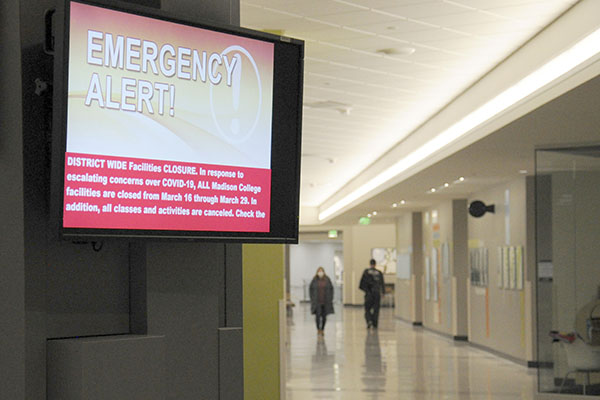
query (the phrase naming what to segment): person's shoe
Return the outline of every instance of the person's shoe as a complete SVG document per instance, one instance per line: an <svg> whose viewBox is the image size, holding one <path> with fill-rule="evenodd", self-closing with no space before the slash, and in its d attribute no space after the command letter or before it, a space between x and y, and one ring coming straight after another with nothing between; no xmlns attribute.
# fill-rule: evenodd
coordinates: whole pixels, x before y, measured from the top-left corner
<svg viewBox="0 0 600 400"><path fill-rule="evenodd" d="M368 321L370 322L367 322L367 329L369 329L373 327L373 326L372 322Z"/></svg>
<svg viewBox="0 0 600 400"><path fill-rule="evenodd" d="M324 334L324 330L318 330L318 335L323 336Z"/></svg>

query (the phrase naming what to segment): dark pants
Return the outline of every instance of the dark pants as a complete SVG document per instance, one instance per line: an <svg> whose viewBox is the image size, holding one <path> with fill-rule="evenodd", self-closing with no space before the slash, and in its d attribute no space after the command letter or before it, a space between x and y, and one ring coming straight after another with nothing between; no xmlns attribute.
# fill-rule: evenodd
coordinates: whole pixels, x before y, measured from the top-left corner
<svg viewBox="0 0 600 400"><path fill-rule="evenodd" d="M380 300L381 298L380 293L377 292L373 293L367 293L365 296L365 304L364 302L365 310L365 318L368 326L372 326L376 328L378 324L378 319L380 304Z"/></svg>
<svg viewBox="0 0 600 400"><path fill-rule="evenodd" d="M317 307L315 315L316 315L316 321L317 329L319 330L323 330L326 322L326 318L325 305L320 303Z"/></svg>

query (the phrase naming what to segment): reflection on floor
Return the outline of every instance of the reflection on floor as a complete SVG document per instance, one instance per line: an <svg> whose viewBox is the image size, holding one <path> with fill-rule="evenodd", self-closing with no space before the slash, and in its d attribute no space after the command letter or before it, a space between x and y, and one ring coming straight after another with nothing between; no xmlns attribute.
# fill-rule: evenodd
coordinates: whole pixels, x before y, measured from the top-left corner
<svg viewBox="0 0 600 400"><path fill-rule="evenodd" d="M367 331L361 308L336 307L336 314L328 318L324 337L318 337L314 320L307 305L301 305L295 309L288 326L287 400L340 399L347 400L432 399L532 399L536 382L535 371L469 346L419 328L393 318L392 309L382 309L378 331Z"/></svg>

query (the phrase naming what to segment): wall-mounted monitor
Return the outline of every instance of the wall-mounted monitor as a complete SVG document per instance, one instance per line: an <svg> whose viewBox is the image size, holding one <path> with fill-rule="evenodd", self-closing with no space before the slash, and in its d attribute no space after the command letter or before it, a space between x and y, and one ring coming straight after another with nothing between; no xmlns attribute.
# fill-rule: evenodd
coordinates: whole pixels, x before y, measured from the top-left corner
<svg viewBox="0 0 600 400"><path fill-rule="evenodd" d="M59 15L62 23L57 31L53 115L53 208L63 237L157 237L265 242L296 242L298 229L303 70L303 41L227 26L222 26L122 3L66 1Z"/></svg>

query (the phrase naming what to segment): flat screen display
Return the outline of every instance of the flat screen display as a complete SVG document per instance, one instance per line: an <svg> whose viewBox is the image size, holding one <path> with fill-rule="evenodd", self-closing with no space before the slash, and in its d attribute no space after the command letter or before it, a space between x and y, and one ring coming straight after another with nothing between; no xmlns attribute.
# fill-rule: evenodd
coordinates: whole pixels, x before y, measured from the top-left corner
<svg viewBox="0 0 600 400"><path fill-rule="evenodd" d="M63 234L104 235L245 238L293 241L297 234L301 103L302 43L297 41L283 41L274 36L202 25L194 22L171 19L162 14L154 15L89 3L69 1L65 9L63 106L61 130L62 179L61 226ZM283 209L273 213L273 207Z"/></svg>

